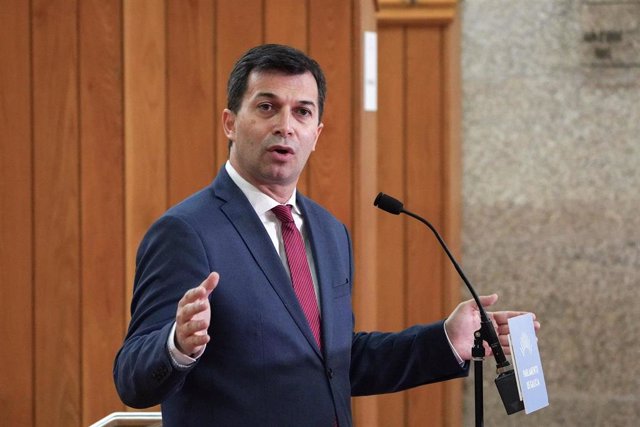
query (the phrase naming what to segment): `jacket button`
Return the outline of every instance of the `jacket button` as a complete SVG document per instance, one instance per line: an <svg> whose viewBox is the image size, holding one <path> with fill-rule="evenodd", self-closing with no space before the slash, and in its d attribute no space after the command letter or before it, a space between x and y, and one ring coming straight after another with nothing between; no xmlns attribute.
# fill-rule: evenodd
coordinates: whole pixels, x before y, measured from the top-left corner
<svg viewBox="0 0 640 427"><path fill-rule="evenodd" d="M334 375L333 370L331 368L327 368L327 375L329 379L332 379Z"/></svg>

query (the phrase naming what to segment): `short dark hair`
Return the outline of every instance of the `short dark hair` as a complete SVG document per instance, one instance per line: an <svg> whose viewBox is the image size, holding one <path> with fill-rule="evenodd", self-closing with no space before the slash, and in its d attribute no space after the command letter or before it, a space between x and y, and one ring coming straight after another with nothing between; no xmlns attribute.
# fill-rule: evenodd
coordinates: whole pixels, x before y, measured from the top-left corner
<svg viewBox="0 0 640 427"><path fill-rule="evenodd" d="M239 111L247 86L248 77L252 71L269 71L292 75L297 75L311 72L317 82L318 96L319 123L321 121L326 97L326 81L323 73L318 63L300 50L288 46L276 44L264 44L248 50L236 63L229 77L227 89L227 108L235 113Z"/></svg>

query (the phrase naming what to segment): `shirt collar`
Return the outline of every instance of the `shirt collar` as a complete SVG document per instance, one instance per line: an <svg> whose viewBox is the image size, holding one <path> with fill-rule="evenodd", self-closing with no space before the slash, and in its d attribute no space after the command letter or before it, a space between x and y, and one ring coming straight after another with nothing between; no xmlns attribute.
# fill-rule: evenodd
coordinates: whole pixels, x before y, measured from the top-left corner
<svg viewBox="0 0 640 427"><path fill-rule="evenodd" d="M259 216L263 215L274 207L280 204L279 202L262 192L256 187L241 176L235 169L227 159L225 166L226 170L232 180L240 189L247 198L254 209ZM296 214L302 216L301 212L296 202L296 196L297 190L294 188L291 198L285 203L293 206L292 211Z"/></svg>

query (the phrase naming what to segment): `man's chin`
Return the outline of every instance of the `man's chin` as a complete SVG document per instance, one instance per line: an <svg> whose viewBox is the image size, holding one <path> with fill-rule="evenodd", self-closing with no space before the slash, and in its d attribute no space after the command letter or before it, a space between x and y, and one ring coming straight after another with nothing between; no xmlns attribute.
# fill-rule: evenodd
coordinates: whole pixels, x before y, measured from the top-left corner
<svg viewBox="0 0 640 427"><path fill-rule="evenodd" d="M289 185L295 185L299 177L300 173L294 170L289 166L282 167L276 166L269 169L263 176L265 180L265 183L276 185L280 185L284 186Z"/></svg>

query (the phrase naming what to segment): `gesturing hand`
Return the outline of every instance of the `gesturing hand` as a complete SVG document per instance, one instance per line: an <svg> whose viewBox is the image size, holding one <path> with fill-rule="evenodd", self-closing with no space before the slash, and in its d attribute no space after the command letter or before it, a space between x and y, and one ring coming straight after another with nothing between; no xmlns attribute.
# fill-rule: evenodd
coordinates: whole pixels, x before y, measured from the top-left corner
<svg viewBox="0 0 640 427"><path fill-rule="evenodd" d="M201 352L210 339L207 332L211 318L211 306L208 298L211 293L217 286L219 279L219 273L213 272L197 287L187 291L179 302L176 315L176 322L175 343L178 350L187 355L195 355Z"/></svg>

